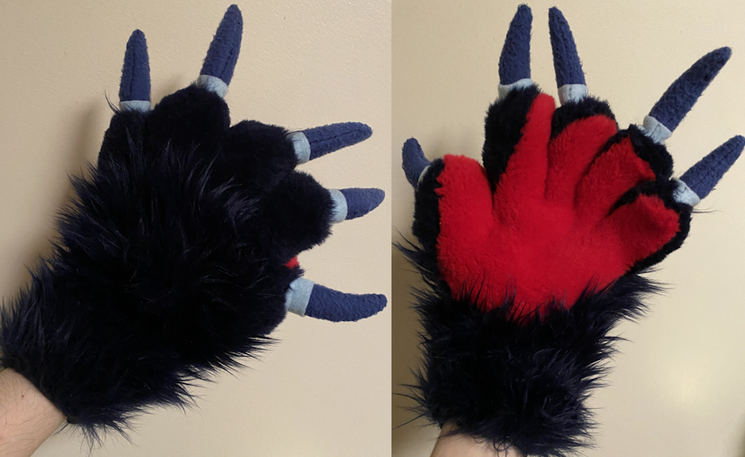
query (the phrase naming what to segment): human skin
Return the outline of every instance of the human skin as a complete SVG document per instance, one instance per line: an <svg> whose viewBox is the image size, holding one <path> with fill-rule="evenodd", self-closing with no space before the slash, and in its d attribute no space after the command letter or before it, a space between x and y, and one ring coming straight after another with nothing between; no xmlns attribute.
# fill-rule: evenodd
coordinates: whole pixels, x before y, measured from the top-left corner
<svg viewBox="0 0 745 457"><path fill-rule="evenodd" d="M42 443L65 422L65 417L30 381L12 369L6 369L0 372L0 455L7 457L30 457Z"/></svg>
<svg viewBox="0 0 745 457"><path fill-rule="evenodd" d="M456 428L454 424L450 423L446 423L443 427L434 449L430 457L525 457L516 448L505 446L505 449L496 448L490 443L472 436L461 434L452 434Z"/></svg>

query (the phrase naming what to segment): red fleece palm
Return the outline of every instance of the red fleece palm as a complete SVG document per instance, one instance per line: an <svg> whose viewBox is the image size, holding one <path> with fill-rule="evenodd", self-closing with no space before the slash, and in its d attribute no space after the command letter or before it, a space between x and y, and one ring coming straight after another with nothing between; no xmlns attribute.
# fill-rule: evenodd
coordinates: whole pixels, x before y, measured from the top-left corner
<svg viewBox="0 0 745 457"><path fill-rule="evenodd" d="M604 288L631 269L634 265L658 251L679 231L679 213L667 207L658 195L640 195L629 203L615 207L622 196L640 183L655 181L656 176L649 164L640 157L629 137L618 131L615 120L600 114L576 120L551 139L555 103L551 96L539 94L532 103L519 139L497 183L490 182L485 169L475 160L460 156L444 156L444 170L437 176L440 218L440 231L438 239L438 261L441 273L457 298L470 296L483 311L503 305L505 300L514 296L513 317L522 317L544 309L554 301L571 308L584 291Z"/></svg>

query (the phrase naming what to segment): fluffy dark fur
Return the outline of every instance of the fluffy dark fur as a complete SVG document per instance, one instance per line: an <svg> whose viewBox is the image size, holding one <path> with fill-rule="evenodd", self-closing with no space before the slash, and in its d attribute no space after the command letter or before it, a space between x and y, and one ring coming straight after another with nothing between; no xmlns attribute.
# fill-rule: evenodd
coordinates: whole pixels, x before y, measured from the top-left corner
<svg viewBox="0 0 745 457"><path fill-rule="evenodd" d="M91 167L90 177L73 179L77 198L59 216L59 238L52 255L33 269L31 285L2 310L2 365L22 373L74 423L81 425L90 438L107 429L123 430L132 415L155 404L183 404L190 399L187 389L191 381L239 364L238 358L252 355L271 340L266 336L285 318L285 291L301 270L283 265L302 250L322 241L329 233L329 214L334 205L327 192L308 176L294 171L294 157L284 129L255 122L241 123L230 129L227 104L214 93L192 86L167 97L149 113L117 112L105 137L97 167Z"/></svg>
<svg viewBox="0 0 745 457"><path fill-rule="evenodd" d="M526 122L527 115L533 102L540 92L538 86L534 85L526 88L513 90L503 99L498 100L489 107L485 121L485 140L482 155L483 165L494 188L498 184L500 176L505 172L509 160L522 136L522 129Z"/></svg>
<svg viewBox="0 0 745 457"><path fill-rule="evenodd" d="M673 209L679 214L679 229L676 235L661 249L650 256L636 263L632 268L632 272L639 272L662 261L668 255L680 247L689 234L692 211L692 207L676 201L673 196L678 184L671 179L673 172L673 159L664 146L656 143L648 137L635 125L630 125L628 129L621 131L610 140L603 150L607 150L612 144L622 141L626 137L630 138L635 150L641 159L645 160L654 172L656 177L654 182L645 182L629 190L615 205L614 209L624 204L631 203L641 195L655 195L662 199L666 207Z"/></svg>
<svg viewBox="0 0 745 457"><path fill-rule="evenodd" d="M566 103L557 108L552 119L552 124L551 139L554 139L572 123L578 120L587 118L598 115L603 115L615 121L615 117L606 101L600 100L596 98L588 96L578 101L574 101Z"/></svg>
<svg viewBox="0 0 745 457"><path fill-rule="evenodd" d="M613 344L618 338L607 334L621 319L638 317L644 309L640 299L644 294L655 291L656 287L640 275L628 274L604 291L588 292L568 311L557 304L543 319L536 316L517 322L509 316L511 303L508 298L502 307L485 314L468 299L454 300L446 284L438 279L437 267L429 253L417 248L403 248L404 252L420 271L428 285L428 290L417 292L417 307L423 327L421 338L425 356L414 391L422 415L441 425L454 420L458 433L484 438L497 447L514 446L526 455L565 456L567 451L585 445L593 424L591 412L584 402L606 371L605 363L613 352Z"/></svg>

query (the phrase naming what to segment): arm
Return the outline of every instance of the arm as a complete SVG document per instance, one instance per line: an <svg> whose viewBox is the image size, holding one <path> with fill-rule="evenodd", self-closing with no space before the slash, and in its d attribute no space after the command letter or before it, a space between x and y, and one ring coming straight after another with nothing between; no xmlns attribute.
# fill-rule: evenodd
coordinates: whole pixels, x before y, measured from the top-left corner
<svg viewBox="0 0 745 457"><path fill-rule="evenodd" d="M6 369L0 372L0 455L8 457L29 457L65 420L63 414L31 383L24 377L12 369Z"/></svg>
<svg viewBox="0 0 745 457"><path fill-rule="evenodd" d="M451 433L457 428L451 423L446 423L443 427L432 454L431 457L524 457L515 447L496 448L486 440L480 440L474 437L468 435Z"/></svg>

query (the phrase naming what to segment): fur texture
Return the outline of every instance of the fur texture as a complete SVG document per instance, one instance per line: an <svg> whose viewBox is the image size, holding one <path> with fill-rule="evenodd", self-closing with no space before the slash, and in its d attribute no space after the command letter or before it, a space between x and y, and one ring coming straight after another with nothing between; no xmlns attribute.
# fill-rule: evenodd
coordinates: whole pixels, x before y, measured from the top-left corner
<svg viewBox="0 0 745 457"><path fill-rule="evenodd" d="M523 315L548 307L552 299L562 300L568 309L579 299L585 289L605 288L636 266L656 262L680 245L669 242L685 238L690 209L675 202L672 196L676 183L671 181L672 159L663 146L654 143L635 128L619 132L612 116L588 113L603 113L608 105L594 99L575 104L555 122L554 99L533 88L515 91L490 108L486 123L487 137L483 155L487 169L468 157L447 155L443 159L444 167L436 178L438 184L439 230L437 254L442 276L457 298L466 298L471 291L478 290L479 296L471 298L485 310L499 306L506 295L514 295L513 312ZM619 206L615 203L632 189L636 197ZM639 193L639 186L651 184L656 191L648 194ZM556 124L567 123L557 134ZM521 103L530 103L527 113ZM504 171L500 171L502 162L506 162Z"/></svg>
<svg viewBox="0 0 745 457"><path fill-rule="evenodd" d="M482 160L489 179L496 186L501 176L507 168L507 164L522 136L522 130L526 122L527 115L532 106L533 102L540 92L536 85L523 89L512 90L503 100L498 100L489 107L485 121L485 140L482 155Z"/></svg>
<svg viewBox="0 0 745 457"><path fill-rule="evenodd" d="M441 425L453 420L456 432L482 438L499 449L515 445L524 455L561 456L587 443L593 420L585 401L604 373L617 336L608 335L621 319L635 319L643 313L642 297L658 289L640 274L681 246L688 234L692 207L674 200L679 183L672 178L672 159L665 149L634 125L620 132L608 104L591 97L570 101L556 110L552 99L533 87L514 88L488 109L482 166L468 157L450 156L434 160L419 183L413 178L419 162L413 138L404 149L404 169L416 192L413 232L420 244L400 247L420 271L428 287L417 293L417 307L423 326L424 363L413 391L422 415ZM672 131L729 57L728 47L707 54L673 84L650 114ZM529 74L529 9L522 5L512 21L499 64L502 85ZM558 86L585 82L572 34L561 11L551 8L549 22ZM706 194L740 153L745 140L737 138L709 156L683 177Z"/></svg>
<svg viewBox="0 0 745 457"><path fill-rule="evenodd" d="M497 446L514 445L527 455L561 456L586 443L593 422L584 401L601 378L616 338L608 334L622 318L637 318L644 309L640 299L656 288L639 274L680 246L688 233L691 209L673 200L672 160L664 147L653 142L634 126L620 132L607 104L591 97L554 110L554 101L534 87L515 90L490 107L486 122L484 168L473 159L451 155L433 161L417 188L413 231L421 246L403 249L423 275L429 289L419 293L417 306L424 328L422 339L425 358L415 391L422 413L438 424L455 421L458 432L483 437Z"/></svg>
<svg viewBox="0 0 745 457"><path fill-rule="evenodd" d="M640 300L644 294L657 290L649 281L635 274L627 274L606 290L587 293L569 310L554 304L542 318L535 314L519 321L510 318L511 300L488 312L481 311L471 299L454 299L447 285L442 281L429 253L413 247L404 251L426 279L429 290L417 292L417 307L423 326L421 338L425 356L414 391L422 415L441 425L454 420L458 433L485 438L496 446L513 445L526 455L563 456L573 449L586 444L593 424L591 411L584 404L592 389L599 386L616 338L607 334L621 319L638 317L644 309Z"/></svg>
<svg viewBox="0 0 745 457"><path fill-rule="evenodd" d="M192 86L167 97L149 113L117 112L105 137L98 163L87 179L74 178L76 198L59 216L59 237L52 255L33 268L31 285L2 310L2 365L22 373L75 424L80 424L91 438L106 429L124 430L130 417L151 405L183 404L189 401L188 385L194 380L205 378L215 370L238 366L240 357L252 356L270 341L268 335L285 317L285 291L302 270L285 265L302 250L323 241L329 233L329 217L333 203L327 191L307 175L293 171L292 146L283 129L258 123L242 123L230 130L226 103L212 92Z"/></svg>

